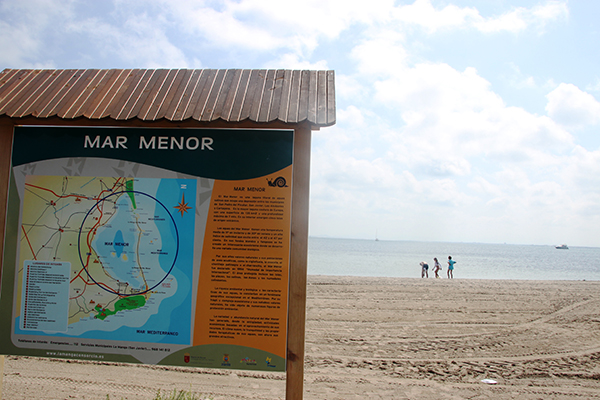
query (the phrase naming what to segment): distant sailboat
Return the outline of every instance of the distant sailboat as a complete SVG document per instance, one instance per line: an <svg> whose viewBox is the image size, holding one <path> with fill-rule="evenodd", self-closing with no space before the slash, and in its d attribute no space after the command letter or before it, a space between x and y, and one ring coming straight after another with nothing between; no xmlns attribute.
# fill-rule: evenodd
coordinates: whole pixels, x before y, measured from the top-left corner
<svg viewBox="0 0 600 400"><path fill-rule="evenodd" d="M379 241L377 233L377 231L376 229L375 241Z"/></svg>

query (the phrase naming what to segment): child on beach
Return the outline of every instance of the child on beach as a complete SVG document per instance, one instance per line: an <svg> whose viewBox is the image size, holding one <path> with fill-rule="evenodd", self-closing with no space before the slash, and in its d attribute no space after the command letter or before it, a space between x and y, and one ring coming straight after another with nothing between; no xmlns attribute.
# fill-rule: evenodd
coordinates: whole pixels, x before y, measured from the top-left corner
<svg viewBox="0 0 600 400"><path fill-rule="evenodd" d="M441 269L442 269L440 263L439 263L437 258L434 258L434 268L435 278L440 278L439 274L438 274Z"/></svg>
<svg viewBox="0 0 600 400"><path fill-rule="evenodd" d="M454 264L457 262L451 259L453 258L450 255L448 258L448 272L447 270L448 279L453 279L453 276Z"/></svg>

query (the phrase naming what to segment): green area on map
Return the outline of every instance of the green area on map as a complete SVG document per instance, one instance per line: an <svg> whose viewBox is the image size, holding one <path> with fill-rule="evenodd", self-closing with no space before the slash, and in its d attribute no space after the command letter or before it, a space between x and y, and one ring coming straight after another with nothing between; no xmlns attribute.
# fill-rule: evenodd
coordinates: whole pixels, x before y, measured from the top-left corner
<svg viewBox="0 0 600 400"><path fill-rule="evenodd" d="M133 180L127 180L126 183L126 189L131 200L133 209L137 209L137 208L133 191Z"/></svg>
<svg viewBox="0 0 600 400"><path fill-rule="evenodd" d="M116 302L114 306L114 311L104 308L100 305L96 305L94 309L97 313L95 318L103 320L109 316L114 315L119 311L130 310L136 309L144 306L146 302L145 296L141 295L137 296L126 297L121 299Z"/></svg>

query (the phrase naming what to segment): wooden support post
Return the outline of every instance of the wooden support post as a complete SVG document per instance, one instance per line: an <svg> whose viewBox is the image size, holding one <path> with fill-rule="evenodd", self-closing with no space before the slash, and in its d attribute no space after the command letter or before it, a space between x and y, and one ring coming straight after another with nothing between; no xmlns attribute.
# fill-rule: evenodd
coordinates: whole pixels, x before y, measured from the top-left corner
<svg viewBox="0 0 600 400"><path fill-rule="evenodd" d="M4 363L5 357L4 355L0 355L0 400L2 397L2 392L4 369Z"/></svg>
<svg viewBox="0 0 600 400"><path fill-rule="evenodd" d="M287 359L286 400L301 400L303 396L305 334L308 236L309 187L310 177L311 128L303 125L295 129L294 142L292 211L290 261L289 284Z"/></svg>
<svg viewBox="0 0 600 400"><path fill-rule="evenodd" d="M8 193L10 178L11 155L13 136L13 125L5 122L0 122L0 279L2 275L4 242L7 203L8 199Z"/></svg>
<svg viewBox="0 0 600 400"><path fill-rule="evenodd" d="M7 200L10 177L10 170L11 154L13 135L13 125L0 123L0 282L2 277L4 241L6 217ZM5 357L0 354L0 400L2 397L2 388L4 368L4 363Z"/></svg>

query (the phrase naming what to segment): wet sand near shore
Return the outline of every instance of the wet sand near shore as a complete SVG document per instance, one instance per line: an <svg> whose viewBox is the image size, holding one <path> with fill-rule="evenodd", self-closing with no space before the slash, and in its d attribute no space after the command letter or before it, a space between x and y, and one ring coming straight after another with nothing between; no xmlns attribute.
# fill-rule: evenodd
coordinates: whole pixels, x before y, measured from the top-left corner
<svg viewBox="0 0 600 400"><path fill-rule="evenodd" d="M600 399L600 281L534 281L386 278L309 276L308 285L304 399ZM117 364L7 356L5 362L2 399L107 399L151 399L157 391L190 390L210 399L285 399L285 374ZM497 384L482 383L483 379L493 379Z"/></svg>

